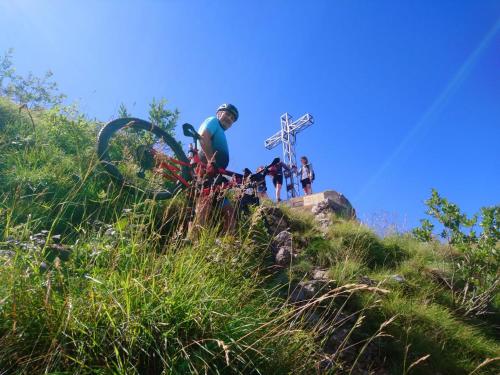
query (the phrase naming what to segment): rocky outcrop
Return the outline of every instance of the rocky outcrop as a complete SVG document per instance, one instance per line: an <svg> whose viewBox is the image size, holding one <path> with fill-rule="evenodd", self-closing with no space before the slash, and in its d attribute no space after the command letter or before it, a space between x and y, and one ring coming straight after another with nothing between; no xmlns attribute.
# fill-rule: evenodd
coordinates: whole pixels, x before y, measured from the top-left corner
<svg viewBox="0 0 500 375"><path fill-rule="evenodd" d="M273 248L275 249L274 254L275 259L275 263L280 266L288 266L293 258L297 255L294 253L292 243L292 234L288 231L284 230L274 237L273 241L274 245Z"/></svg>
<svg viewBox="0 0 500 375"><path fill-rule="evenodd" d="M288 201L288 203L292 208L311 212L315 217L318 223L322 229L326 229L331 223L331 218L332 214L345 219L355 219L356 215L355 210L345 196L341 193L332 190L328 190L323 192L306 196L293 198Z"/></svg>

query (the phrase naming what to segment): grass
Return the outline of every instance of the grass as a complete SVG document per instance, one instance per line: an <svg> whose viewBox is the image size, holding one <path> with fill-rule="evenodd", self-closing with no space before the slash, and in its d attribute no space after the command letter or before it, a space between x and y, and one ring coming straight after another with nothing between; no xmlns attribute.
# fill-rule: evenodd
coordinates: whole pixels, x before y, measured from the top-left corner
<svg viewBox="0 0 500 375"><path fill-rule="evenodd" d="M255 239L249 230L246 237L216 239L216 228L207 228L201 241L194 245L180 246L177 240L166 241L157 230L166 227L157 223L157 205L153 202L141 202L115 216L112 224L81 224L68 261L48 260L47 253L50 243L38 245L33 240L33 221L6 228L20 243L13 248L17 256L5 260L0 278L0 346L5 349L0 352L0 367L17 373L65 371L73 373L92 373L107 369L120 373L183 373L188 372L257 373L288 373L293 370L312 371L315 358L313 337L304 330L301 324L290 320L292 315L274 291L262 287L263 279L259 272L260 257L256 256L254 247L241 248ZM48 269L40 271L41 263L48 263ZM169 202L178 208L181 203Z"/></svg>
<svg viewBox="0 0 500 375"><path fill-rule="evenodd" d="M411 373L420 374L436 373L465 374L472 372L487 358L498 358L500 351L498 336L494 332L499 326L490 319L475 320L465 317L453 302L452 291L432 277L433 269L448 275L457 256L449 247L434 243L422 243L405 234L394 234L381 239L368 228L356 222L338 221L330 227L326 237L308 230L302 232L304 246L296 263L296 275L300 276L318 267L328 269L328 275L338 286L368 280L382 288L391 291L384 297L365 295L355 296L347 307L353 311L367 307L364 327L354 335L360 340L372 336L381 325L393 316L395 321L386 328L392 338L379 340L380 349L386 356L386 364L394 374L406 373L412 362L429 355L416 366L411 369ZM475 373L488 374L498 374L499 367L498 359L481 368Z"/></svg>
<svg viewBox="0 0 500 375"><path fill-rule="evenodd" d="M319 229L311 215L280 206L298 254L289 269L283 270L272 265L271 237L260 209L241 221L234 235L221 235L217 221L205 229L196 243L184 241L189 214L188 200L181 195L165 202L155 202L116 187L96 163L93 149L99 123L85 118L73 109L32 112L35 128L26 112L0 97L0 317L0 368L7 373L163 373L167 374L188 373L315 373L321 361L328 357L330 373L351 373L383 367L395 374L464 374L472 372L484 361L498 356L500 348L494 320L465 318L454 304L450 289L432 277L434 271L450 273L457 253L436 243L422 244L406 235L394 234L383 239L358 222L335 219L326 233ZM326 270L331 284L324 294L302 304L287 300L287 294L300 281L308 281L317 268ZM492 361L477 370L475 374L498 374L498 362ZM393 275L400 275L404 281L397 281ZM359 283L371 280L370 286Z"/></svg>
<svg viewBox="0 0 500 375"><path fill-rule="evenodd" d="M138 233L131 233L133 238L123 238L124 232L119 230L115 233L91 239L82 238L82 246L75 246L71 260L59 266L54 263L46 273L38 272L39 254L18 255L1 275L2 304L1 345L5 349L0 356L0 364L3 369L15 368L19 371L43 372L63 369L74 372L96 371L105 368L113 368L120 373L165 371L169 373L214 371L243 372L249 367L266 374L273 365L283 373L295 368L310 368L311 364L294 358L309 355L314 343L306 344L309 337L299 329L286 331L280 326L287 323L280 311L281 305L275 296L260 287L258 276L248 277L249 262L234 248L220 249L208 240L197 246L180 249L167 249L159 255L150 239L140 239ZM282 359L276 363L275 354L281 354ZM27 277L19 277L23 272ZM25 270L27 264L33 265Z"/></svg>

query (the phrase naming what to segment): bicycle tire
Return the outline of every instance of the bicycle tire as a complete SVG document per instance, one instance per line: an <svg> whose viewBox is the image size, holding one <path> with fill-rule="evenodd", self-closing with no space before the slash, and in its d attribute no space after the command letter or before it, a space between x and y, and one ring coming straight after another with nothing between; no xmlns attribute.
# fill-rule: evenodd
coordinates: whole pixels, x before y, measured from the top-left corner
<svg viewBox="0 0 500 375"><path fill-rule="evenodd" d="M152 189L145 189L137 186L126 179L112 160L109 155L110 141L116 133L123 129L131 129L149 132L160 139L168 146L175 156L176 159L184 163L189 163L189 159L186 156L179 143L173 137L157 126L147 121L136 118L120 118L108 122L99 132L97 138L97 154L101 164L116 182L125 186L139 191L145 194L147 198L159 200L168 199L172 197L178 190L186 187L182 184L178 184L175 189L164 189L160 190ZM192 177L189 166L185 165L180 165L180 176L186 181L190 181Z"/></svg>

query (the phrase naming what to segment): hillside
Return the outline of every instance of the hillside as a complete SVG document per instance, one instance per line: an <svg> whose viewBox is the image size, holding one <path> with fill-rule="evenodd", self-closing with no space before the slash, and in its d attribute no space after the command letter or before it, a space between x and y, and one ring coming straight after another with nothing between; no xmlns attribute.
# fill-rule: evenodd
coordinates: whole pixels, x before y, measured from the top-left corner
<svg viewBox="0 0 500 375"><path fill-rule="evenodd" d="M0 96L0 369L2 374L74 373L165 374L204 373L309 374L313 373L360 374L499 374L500 302L498 296L487 306L488 314L467 315L457 302L453 266L462 255L455 247L435 241L421 242L406 233L379 238L367 226L330 215L328 225L320 224L313 215L266 203L241 219L235 234L222 235L218 221L204 229L197 241L184 240L188 216L188 200L183 195L161 202L145 199L116 185L95 161L95 139L101 124L88 119L73 108L27 111Z"/></svg>

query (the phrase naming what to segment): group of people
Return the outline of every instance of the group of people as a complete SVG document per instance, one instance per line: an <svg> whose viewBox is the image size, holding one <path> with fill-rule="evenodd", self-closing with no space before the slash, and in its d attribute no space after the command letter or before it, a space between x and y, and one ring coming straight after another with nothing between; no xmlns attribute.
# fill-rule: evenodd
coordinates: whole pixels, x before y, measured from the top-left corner
<svg viewBox="0 0 500 375"><path fill-rule="evenodd" d="M197 144L201 161L208 165L213 165L218 168L226 169L229 163L229 150L225 132L238 120L239 112L233 104L223 104L217 108L215 116L208 117L201 125L198 130L200 138ZM258 203L259 198L267 198L266 174L270 174L275 190L275 198L277 202L281 201L281 190L283 183L284 173L293 173L299 176L304 191L306 195L312 194L312 183L314 179L314 171L306 156L302 156L300 169L295 166L289 167L281 161L268 168L259 167L254 175L248 168L244 169L244 189L240 204L244 202L246 196L246 204ZM211 209L214 204L214 197L201 194L196 204L194 226L203 226L208 222ZM221 209L225 231L231 231L234 225L235 210L227 197L223 197L218 203ZM252 184L245 184L251 175L253 178Z"/></svg>
<svg viewBox="0 0 500 375"><path fill-rule="evenodd" d="M261 198L268 198L267 193L266 175L270 175L272 178L272 182L275 189L275 198L276 202L281 202L281 189L283 185L283 179L285 174L296 174L300 179L305 195L309 195L312 194L312 183L315 177L314 171L312 165L306 156L300 157L301 165L298 169L294 164L291 168L281 161L269 168L265 171L263 165L256 170L257 173L264 172L259 179L257 187L257 195Z"/></svg>

